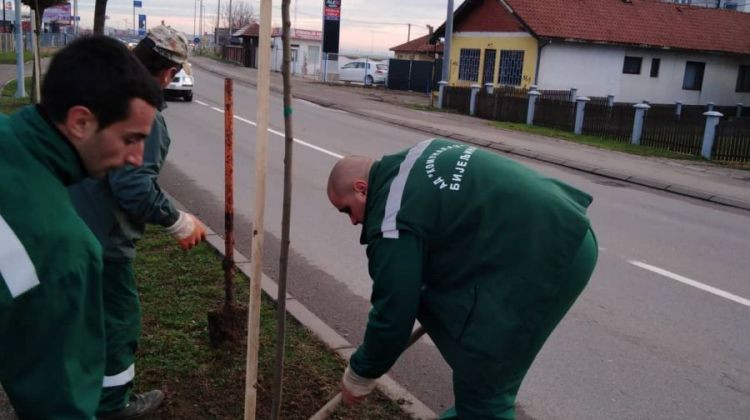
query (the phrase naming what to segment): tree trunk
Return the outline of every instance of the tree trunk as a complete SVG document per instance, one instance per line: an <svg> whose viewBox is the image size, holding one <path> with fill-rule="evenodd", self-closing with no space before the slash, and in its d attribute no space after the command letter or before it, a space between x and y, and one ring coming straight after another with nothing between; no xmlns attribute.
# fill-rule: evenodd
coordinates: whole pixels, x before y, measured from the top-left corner
<svg viewBox="0 0 750 420"><path fill-rule="evenodd" d="M94 17L94 26L93 30L95 35L104 35L104 27L105 23L106 11L107 0L96 0L95 6Z"/></svg>

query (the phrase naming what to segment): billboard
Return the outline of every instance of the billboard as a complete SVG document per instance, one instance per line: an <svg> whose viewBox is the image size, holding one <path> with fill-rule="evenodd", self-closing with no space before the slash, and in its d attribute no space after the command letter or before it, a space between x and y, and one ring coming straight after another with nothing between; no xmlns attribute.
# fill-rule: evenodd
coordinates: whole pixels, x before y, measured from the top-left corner
<svg viewBox="0 0 750 420"><path fill-rule="evenodd" d="M139 14L138 17L138 35L141 36L145 36L146 34L146 15L144 14Z"/></svg>
<svg viewBox="0 0 750 420"><path fill-rule="evenodd" d="M323 53L332 53L337 54L339 50L340 15L341 11L341 0L324 0L324 9L323 13L324 17L323 22Z"/></svg>
<svg viewBox="0 0 750 420"><path fill-rule="evenodd" d="M70 3L65 3L59 4L49 7L44 10L43 19L44 23L56 21L57 23L69 24L71 20L71 7Z"/></svg>

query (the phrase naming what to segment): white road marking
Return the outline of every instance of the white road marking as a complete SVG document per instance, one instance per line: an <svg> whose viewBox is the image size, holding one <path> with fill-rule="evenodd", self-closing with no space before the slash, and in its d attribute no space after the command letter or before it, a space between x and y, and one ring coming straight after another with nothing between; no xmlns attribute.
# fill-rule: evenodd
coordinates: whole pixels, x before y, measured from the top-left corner
<svg viewBox="0 0 750 420"><path fill-rule="evenodd" d="M344 156L323 148L293 137L293 141L301 145L320 152L328 155L335 158L340 159L344 157ZM256 122L240 117L235 115L234 118L240 121L248 124L253 126L257 126ZM194 102L198 103L205 106L210 107L211 109L224 114L224 110L196 100ZM267 130L271 133L281 137L285 137L285 134L276 130L270 128Z"/></svg>
<svg viewBox="0 0 750 420"><path fill-rule="evenodd" d="M657 267L635 260L628 260L629 263L644 269L672 279L682 283L732 301L750 307L750 300L741 297L717 288L699 282Z"/></svg>
<svg viewBox="0 0 750 420"><path fill-rule="evenodd" d="M198 100L196 99L194 99L194 102L201 105L208 106L210 105L206 103Z"/></svg>

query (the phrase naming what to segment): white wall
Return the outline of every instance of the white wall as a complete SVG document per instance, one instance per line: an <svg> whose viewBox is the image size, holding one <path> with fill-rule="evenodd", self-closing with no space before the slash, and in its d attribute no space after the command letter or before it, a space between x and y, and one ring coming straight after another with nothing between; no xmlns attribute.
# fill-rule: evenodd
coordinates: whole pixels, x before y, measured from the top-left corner
<svg viewBox="0 0 750 420"><path fill-rule="evenodd" d="M321 67L322 44L321 41L313 41L292 39L290 43L292 51L297 50L296 55L297 59L291 62L292 75L319 75ZM274 37L272 42L271 57L271 69L274 71L281 71L283 56L282 37Z"/></svg>
<svg viewBox="0 0 750 420"><path fill-rule="evenodd" d="M740 58L729 56L679 52L664 50L642 49L600 45L553 43L542 48L538 85L540 89L563 89L578 88L578 95L591 96L603 96L614 94L617 102L638 102L645 100L654 103L671 103L680 100L687 104L704 104L712 101L718 105L733 105L739 102L750 104L750 93L735 93L739 64L750 65L750 55ZM686 61L706 62L702 91L695 91L682 89ZM637 75L622 73L625 56L642 57L641 73ZM658 78L650 77L652 57L661 59Z"/></svg>

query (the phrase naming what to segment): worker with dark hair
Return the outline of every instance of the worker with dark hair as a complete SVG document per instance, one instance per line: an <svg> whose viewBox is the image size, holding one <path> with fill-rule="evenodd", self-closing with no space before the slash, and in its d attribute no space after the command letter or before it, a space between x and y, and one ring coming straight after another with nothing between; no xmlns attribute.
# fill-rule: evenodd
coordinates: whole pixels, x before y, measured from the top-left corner
<svg viewBox="0 0 750 420"><path fill-rule="evenodd" d="M145 69L119 41L99 36L81 38L59 51L52 59L42 85L40 105L23 108L11 116L0 115L0 381L20 419L92 419L100 396L105 363L105 345L102 303L102 252L99 243L76 213L65 187L88 176L102 176L109 171L127 164L138 167L142 162L144 140L150 131L161 96L158 88Z"/></svg>

